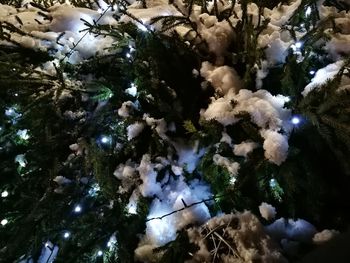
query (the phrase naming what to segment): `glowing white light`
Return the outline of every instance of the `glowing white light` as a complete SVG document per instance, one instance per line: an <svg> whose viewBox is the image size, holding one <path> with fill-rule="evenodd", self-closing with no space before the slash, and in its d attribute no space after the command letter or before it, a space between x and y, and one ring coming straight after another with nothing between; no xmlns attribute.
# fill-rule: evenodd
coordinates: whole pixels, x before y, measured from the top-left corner
<svg viewBox="0 0 350 263"><path fill-rule="evenodd" d="M63 236L66 240L67 239L70 237L70 232L65 232Z"/></svg>
<svg viewBox="0 0 350 263"><path fill-rule="evenodd" d="M316 72L313 70L312 69L309 73L310 75L314 75Z"/></svg>
<svg viewBox="0 0 350 263"><path fill-rule="evenodd" d="M272 188L276 186L276 180L274 179L270 179L270 187L272 187Z"/></svg>
<svg viewBox="0 0 350 263"><path fill-rule="evenodd" d="M295 45L296 48L299 49L302 47L302 43L300 42L296 42Z"/></svg>
<svg viewBox="0 0 350 263"><path fill-rule="evenodd" d="M46 241L45 243L45 247L50 248L48 249L52 249L52 243L50 241Z"/></svg>
<svg viewBox="0 0 350 263"><path fill-rule="evenodd" d="M292 124L296 125L300 123L300 118L299 118L295 116L295 118L294 116L291 120Z"/></svg>
<svg viewBox="0 0 350 263"><path fill-rule="evenodd" d="M135 97L137 94L137 86L133 83L129 86L131 87L125 90L126 92L127 93L132 96Z"/></svg>
<svg viewBox="0 0 350 263"><path fill-rule="evenodd" d="M0 224L3 226L5 226L8 222L8 220L6 219L2 219L4 220L1 220Z"/></svg>
<svg viewBox="0 0 350 263"><path fill-rule="evenodd" d="M76 207L75 205L74 212L79 213L83 210L82 209L80 205L77 205Z"/></svg>
<svg viewBox="0 0 350 263"><path fill-rule="evenodd" d="M6 191L4 191L1 193L1 197L5 198L6 197L9 195L8 191L4 190Z"/></svg>
<svg viewBox="0 0 350 263"><path fill-rule="evenodd" d="M101 142L104 144L110 143L111 139L109 136L102 136L101 138Z"/></svg>
<svg viewBox="0 0 350 263"><path fill-rule="evenodd" d="M18 95L18 93L16 93L13 95L17 97Z"/></svg>
<svg viewBox="0 0 350 263"><path fill-rule="evenodd" d="M127 58L131 58L131 54L129 53L127 53L126 56Z"/></svg>
<svg viewBox="0 0 350 263"><path fill-rule="evenodd" d="M305 14L306 18L307 17L311 14L312 10L310 6L308 7L307 8Z"/></svg>
<svg viewBox="0 0 350 263"><path fill-rule="evenodd" d="M100 249L97 253L98 256L102 256L103 254L103 253Z"/></svg>

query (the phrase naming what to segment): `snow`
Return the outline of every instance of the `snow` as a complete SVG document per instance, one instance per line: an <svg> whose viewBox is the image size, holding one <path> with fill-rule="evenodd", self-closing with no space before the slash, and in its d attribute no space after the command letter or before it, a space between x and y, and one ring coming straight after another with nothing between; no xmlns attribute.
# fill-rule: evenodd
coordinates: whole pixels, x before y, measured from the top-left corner
<svg viewBox="0 0 350 263"><path fill-rule="evenodd" d="M235 144L233 150L234 154L238 156L241 156L248 157L246 156L256 148L258 147L258 144L254 142L250 141L245 141L239 144Z"/></svg>
<svg viewBox="0 0 350 263"><path fill-rule="evenodd" d="M135 122L127 127L127 138L129 141L137 137L143 130L145 126L146 125L142 122Z"/></svg>
<svg viewBox="0 0 350 263"><path fill-rule="evenodd" d="M312 239L315 244L321 244L326 242L330 240L335 237L335 236L339 234L339 231L334 230L330 230L326 229L322 231L315 234Z"/></svg>
<svg viewBox="0 0 350 263"><path fill-rule="evenodd" d="M303 92L301 94L305 97L311 91L316 88L326 83L327 80L330 80L334 78L344 64L344 61L341 60L334 63L330 64L325 67L320 69L316 72L314 77L309 84L305 87Z"/></svg>
<svg viewBox="0 0 350 263"><path fill-rule="evenodd" d="M317 232L315 227L311 224L303 219L299 219L295 220L291 219L280 218L269 225L265 227L266 232L272 237L277 240L288 239L300 242L311 243L312 239Z"/></svg>
<svg viewBox="0 0 350 263"><path fill-rule="evenodd" d="M261 134L264 139L263 147L265 151L264 156L270 161L278 165L279 165L286 160L288 153L288 138L285 136L275 131L267 130L263 130L262 129Z"/></svg>
<svg viewBox="0 0 350 263"><path fill-rule="evenodd" d="M199 251L196 251L191 262L219 262L219 258L221 258L220 262L251 262L256 261L268 263L271 262L287 262L278 249L276 245L265 232L263 226L255 216L250 211L244 211L246 212L218 216L211 219L203 226L191 228L187 231L189 236L190 242L195 244L199 247ZM216 242L214 238L218 238L214 233L218 234L223 232L225 235L225 240L232 249L233 250L227 249L226 245L222 244L220 238ZM214 248L221 245L223 245L219 251L210 251L210 247ZM223 228L223 230L216 233L216 229L220 229ZM215 259L213 255L217 256L216 261L213 259ZM238 256L239 261L236 260Z"/></svg>
<svg viewBox="0 0 350 263"><path fill-rule="evenodd" d="M271 205L267 203L264 202L263 201L259 207L259 210L261 215L264 219L269 220L274 219L276 214L277 213L275 208Z"/></svg>
<svg viewBox="0 0 350 263"><path fill-rule="evenodd" d="M238 175L238 171L240 166L239 163L230 161L229 159L218 154L216 154L213 156L213 160L215 164L223 167L227 169L229 173L233 176L237 176Z"/></svg>
<svg viewBox="0 0 350 263"><path fill-rule="evenodd" d="M146 154L142 157L141 163L137 169L140 175L140 179L144 182L140 185L140 190L141 194L145 197L151 197L155 195L157 195L161 193L161 187L160 183L158 183L156 179L157 175L156 171L154 169L154 164L152 164L150 155Z"/></svg>
<svg viewBox="0 0 350 263"><path fill-rule="evenodd" d="M225 95L230 89L234 89L235 93L242 87L242 82L236 71L232 68L225 66L216 67L208 62L202 62L202 65L200 71L201 76L211 83L217 93L221 95Z"/></svg>
<svg viewBox="0 0 350 263"><path fill-rule="evenodd" d="M261 262L284 261L282 256L266 233L276 239L285 250L294 250L300 242L312 242L319 244L333 237L336 231L327 230L317 233L316 228L305 220L279 219L264 228L255 216L249 212L218 216L210 220L210 215L207 205L203 203L183 210L161 219L151 220L212 196L209 186L201 180L186 181L183 172L193 173L207 149L199 147L198 141L193 145L180 139L173 140L165 132L176 129L174 123L168 123L163 119L156 119L146 113L142 119L127 127L127 137L129 141L138 137L146 125L150 126L169 147L173 147L175 152L169 152L169 156L152 156L144 153L141 160L130 160L117 166L114 175L119 181L118 194L130 194L126 210L131 214L136 213L140 196L152 198L145 232L135 253L135 258L142 261L155 259L152 249L175 239L177 231L192 223L208 223L199 228L191 228L188 232L191 241L199 245L200 250L195 253L194 260L201 262L209 261L212 256L208 250L207 241L201 231L205 228L213 229L219 225L227 225L228 232L236 249L243 261L247 262L259 259ZM218 21L215 15L201 14L201 7L196 4L188 19L195 24L199 37L194 42L205 41L213 59L202 62L199 72L194 69L193 74L204 78L203 87L208 83L212 85L216 93L207 108L201 110L200 115L203 120L215 120L224 126L220 142L228 144L236 156L246 157L257 147L263 147L265 158L276 165L282 164L288 156L288 137L292 127L290 121L292 112L284 106L290 98L280 95L275 96L262 89L262 81L267 75L270 68L285 62L288 49L296 44L290 34L281 28L291 17L300 4L302 0L291 0L288 5L280 5L271 10L264 8L262 18L271 18L268 28L262 32L258 39L257 48L265 48L265 59L258 65L254 66L257 71L256 84L258 91L254 92L245 89L244 84L235 69L224 65L224 57L231 42L235 37L230 24L227 20ZM26 48L48 51L53 55L53 60L42 65L37 70L53 75L57 74L54 64L58 65L62 58L74 64L97 54L108 54L108 48L116 41L111 37L97 37L89 33L84 37L86 27L81 19L92 23L96 20L100 24L116 25L120 22L133 21L141 31L160 30L160 23L150 25L151 18L161 15L182 15L179 10L185 13L186 5L181 1L173 1L178 6L169 5L167 0L147 1L147 8L142 8L141 2L133 1L127 8L128 12L139 19L137 23L124 14L118 22L110 10L99 20L101 14L107 7L106 3L99 1L102 6L101 10L92 10L84 8L73 8L69 3L53 5L46 14L52 19L46 19L37 12L40 10L28 4L28 8L15 8L0 4L0 22L9 22L29 34L25 36L15 33L11 34L11 39ZM322 85L329 79L334 78L344 63L341 59L344 54L350 54L350 15L345 12L338 12L335 8L322 6L319 0L318 5L322 19L333 14L340 32L334 34L326 29L326 33L333 36L324 48L335 62L317 70L315 76L302 92L303 96ZM263 139L262 145L249 140L237 144L225 131L225 126L233 125L239 121L241 112L249 113L251 122L257 126ZM234 179L238 173L240 164L216 153L213 157L214 163L227 169ZM118 110L118 115L122 118L129 118L137 108L137 102L124 101ZM276 216L276 209L265 202L258 207L262 217L269 221ZM252 3L247 6L253 22L256 26L259 19L258 6ZM235 14L229 20L234 28L243 14L239 3L234 8ZM64 115L72 119L83 117L84 113L80 111L65 111ZM133 97L137 97L137 86L133 84L124 91ZM231 1L218 1L218 7L221 11L231 6ZM174 29L184 38L189 26L178 26ZM78 155L83 153L83 147L77 143L69 147ZM53 180L62 186L70 181L66 177L58 176ZM16 155L16 161L22 166L26 166L25 154ZM345 89L350 86L350 79L343 77L341 86ZM166 168L165 176L161 181L157 180L158 172ZM233 257L227 254L222 256L223 262L233 262ZM47 260L47 248L43 248L41 259ZM237 218L240 226L236 228L229 224ZM72 95L68 92L63 90L61 99ZM213 1L208 4L209 11L213 9ZM0 44L14 45L3 40ZM189 40L194 34L189 34L185 40ZM84 36L83 40L72 50L74 46ZM302 37L304 33L299 33L296 38ZM71 51L71 55L67 58L65 54ZM22 24L17 21L16 16L20 18Z"/></svg>
<svg viewBox="0 0 350 263"><path fill-rule="evenodd" d="M118 115L124 118L126 118L130 116L133 112L135 108L136 110L136 105L131 101L126 101L124 102L123 102L121 107L118 110Z"/></svg>

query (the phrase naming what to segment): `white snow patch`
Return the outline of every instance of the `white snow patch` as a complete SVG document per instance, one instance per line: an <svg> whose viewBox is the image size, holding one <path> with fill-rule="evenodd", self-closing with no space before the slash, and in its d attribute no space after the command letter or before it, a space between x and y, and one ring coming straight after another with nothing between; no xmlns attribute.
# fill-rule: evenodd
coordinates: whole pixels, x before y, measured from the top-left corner
<svg viewBox="0 0 350 263"><path fill-rule="evenodd" d="M330 80L334 78L344 64L344 61L341 60L334 63L330 64L325 67L320 69L316 72L315 76L311 81L304 89L303 93L301 94L305 97L311 91L316 88L326 83L327 80Z"/></svg>
<svg viewBox="0 0 350 263"><path fill-rule="evenodd" d="M256 148L258 147L258 144L254 142L250 141L245 141L239 144L235 144L233 150L234 154L238 156L242 156L247 157L248 154Z"/></svg>
<svg viewBox="0 0 350 263"><path fill-rule="evenodd" d="M225 66L216 67L208 62L202 62L202 65L200 71L202 77L203 77L212 84L216 92L221 95L225 95L232 88L236 94L242 86L242 82L236 71L232 68Z"/></svg>
<svg viewBox="0 0 350 263"><path fill-rule="evenodd" d="M270 220L275 218L276 214L277 213L275 208L271 205L267 203L264 202L263 201L259 207L259 210L262 217L267 220Z"/></svg>
<svg viewBox="0 0 350 263"><path fill-rule="evenodd" d="M326 229L322 231L315 234L312 240L316 244L321 244L326 242L330 240L335 237L335 236L339 234L339 231L334 230L330 230Z"/></svg>
<svg viewBox="0 0 350 263"><path fill-rule="evenodd" d="M285 161L288 155L288 138L285 136L275 131L269 130L262 130L261 133L262 137L265 139L264 142L263 147L265 151L265 157L270 161L278 165Z"/></svg>
<svg viewBox="0 0 350 263"><path fill-rule="evenodd" d="M138 136L143 130L145 126L146 125L142 122L135 122L127 127L127 138L129 141Z"/></svg>

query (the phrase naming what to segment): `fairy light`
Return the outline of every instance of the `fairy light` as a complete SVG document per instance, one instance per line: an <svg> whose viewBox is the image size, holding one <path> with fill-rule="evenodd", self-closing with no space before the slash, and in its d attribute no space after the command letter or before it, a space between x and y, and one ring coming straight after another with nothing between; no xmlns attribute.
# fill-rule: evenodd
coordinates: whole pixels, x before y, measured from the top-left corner
<svg viewBox="0 0 350 263"><path fill-rule="evenodd" d="M2 198L6 198L9 194L9 192L5 190L5 191L2 192L1 195Z"/></svg>
<svg viewBox="0 0 350 263"><path fill-rule="evenodd" d="M4 226L7 224L8 224L8 220L6 219L2 219L0 223L3 227Z"/></svg>
<svg viewBox="0 0 350 263"><path fill-rule="evenodd" d="M74 209L75 214L76 213L80 213L82 211L82 207L80 205L76 205Z"/></svg>
<svg viewBox="0 0 350 263"><path fill-rule="evenodd" d="M300 118L296 116L295 116L291 119L291 123L294 125L298 125L300 122Z"/></svg>
<svg viewBox="0 0 350 263"><path fill-rule="evenodd" d="M276 180L272 178L272 180L271 178L269 183L271 188L275 187L276 185Z"/></svg>
<svg viewBox="0 0 350 263"><path fill-rule="evenodd" d="M316 73L315 70L311 70L309 73L310 75L314 75Z"/></svg>
<svg viewBox="0 0 350 263"><path fill-rule="evenodd" d="M102 256L103 254L104 253L100 250L97 252L97 256Z"/></svg>
<svg viewBox="0 0 350 263"><path fill-rule="evenodd" d="M111 141L111 137L110 136L102 135L100 139L101 143L105 144L109 144Z"/></svg>
<svg viewBox="0 0 350 263"><path fill-rule="evenodd" d="M64 238L67 239L69 238L71 234L69 233L71 232L66 231L63 235Z"/></svg>

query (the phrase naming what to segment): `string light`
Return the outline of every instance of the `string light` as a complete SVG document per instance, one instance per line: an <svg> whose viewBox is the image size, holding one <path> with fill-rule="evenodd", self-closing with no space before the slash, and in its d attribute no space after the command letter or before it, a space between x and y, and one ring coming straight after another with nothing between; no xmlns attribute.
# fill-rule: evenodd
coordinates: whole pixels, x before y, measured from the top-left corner
<svg viewBox="0 0 350 263"><path fill-rule="evenodd" d="M76 205L74 209L75 214L76 213L80 213L82 210L82 209L80 205Z"/></svg>
<svg viewBox="0 0 350 263"><path fill-rule="evenodd" d="M4 191L1 193L1 197L4 198L8 196L9 195L8 191L4 190L6 191Z"/></svg>
<svg viewBox="0 0 350 263"><path fill-rule="evenodd" d="M100 139L101 143L106 144L110 144L111 142L111 137L109 136L104 135L100 137L102 138Z"/></svg>
<svg viewBox="0 0 350 263"><path fill-rule="evenodd" d="M294 116L291 120L292 124L297 125L300 123L300 118L296 116Z"/></svg>
<svg viewBox="0 0 350 263"><path fill-rule="evenodd" d="M8 220L6 219L2 219L4 220L1 220L0 224L3 226L6 226L4 225L8 224Z"/></svg>
<svg viewBox="0 0 350 263"><path fill-rule="evenodd" d="M97 253L98 256L102 256L103 254L103 253L100 249Z"/></svg>
<svg viewBox="0 0 350 263"><path fill-rule="evenodd" d="M127 53L126 56L127 58L131 58L131 54L129 53Z"/></svg>
<svg viewBox="0 0 350 263"><path fill-rule="evenodd" d="M276 180L272 178L272 180L271 178L269 183L271 188L274 188L276 185Z"/></svg>
<svg viewBox="0 0 350 263"><path fill-rule="evenodd" d="M64 233L63 237L66 239L68 239L70 236L70 231L69 233L68 231Z"/></svg>

